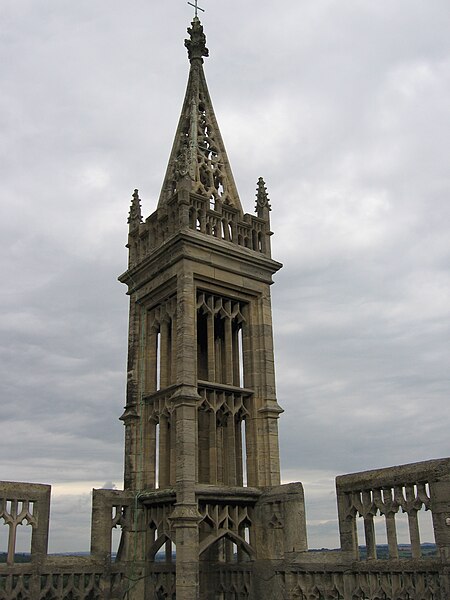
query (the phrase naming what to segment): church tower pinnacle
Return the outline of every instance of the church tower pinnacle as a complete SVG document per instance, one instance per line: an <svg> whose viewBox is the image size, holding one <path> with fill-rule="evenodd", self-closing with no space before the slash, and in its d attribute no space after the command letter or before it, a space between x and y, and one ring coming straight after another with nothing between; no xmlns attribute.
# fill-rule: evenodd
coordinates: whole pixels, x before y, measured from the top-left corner
<svg viewBox="0 0 450 600"><path fill-rule="evenodd" d="M191 192L207 197L212 204L221 203L232 206L243 211L224 144L215 115L203 68L203 57L210 55L206 45L206 38L199 18L195 17L188 31L190 36L185 42L191 66L185 97L158 205L158 209L166 204L180 186L188 184Z"/></svg>
<svg viewBox="0 0 450 600"><path fill-rule="evenodd" d="M218 562L220 570L235 559L258 559L258 547L265 547L263 517L279 522L279 514L265 512L265 495L280 484L278 418L282 410L276 401L270 291L273 275L282 265L271 258L269 204L265 183L259 178L256 214L244 214L203 72L203 58L209 55L202 25L196 15L188 31L190 36L185 42L191 64L186 93L157 209L142 222L139 195L134 192L129 221L129 268L119 279L128 286L130 301L127 398L123 420L125 427L125 489L137 495L137 514L128 552L133 548L132 561L154 577L142 584L147 598L158 589L160 561L154 559L163 546L169 565L176 546L175 590L165 590L169 596L176 591L177 600L207 600L212 586L218 586L217 576L209 568Z"/></svg>

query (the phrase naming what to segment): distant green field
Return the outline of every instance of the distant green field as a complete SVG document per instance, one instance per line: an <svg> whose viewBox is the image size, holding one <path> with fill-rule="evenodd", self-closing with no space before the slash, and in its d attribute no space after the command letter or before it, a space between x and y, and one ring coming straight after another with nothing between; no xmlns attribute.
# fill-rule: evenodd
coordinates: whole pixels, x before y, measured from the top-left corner
<svg viewBox="0 0 450 600"><path fill-rule="evenodd" d="M437 556L437 549L435 544L426 543L421 545L422 555L424 558ZM399 554L399 558L411 558L411 547L407 544L398 544ZM388 545L377 545L377 559L388 559L389 557ZM359 546L359 553L362 560L366 559L367 555L366 546ZM324 548L311 550L309 552L326 552L330 550Z"/></svg>
<svg viewBox="0 0 450 600"><path fill-rule="evenodd" d="M429 543L421 545L422 556L423 558L436 556L437 550L435 544L427 544ZM405 544L401 544L398 546L399 554L399 558L410 558L412 557L410 545ZM377 558L382 559L388 559L389 555L388 546L386 545L377 545ZM360 555L361 559L365 559L367 554L365 546L359 546Z"/></svg>
<svg viewBox="0 0 450 600"><path fill-rule="evenodd" d="M15 556L15 562L18 563L26 563L31 562L31 555L28 553L16 553ZM7 553L2 552L1 554L0 552L0 563L6 563L7 559Z"/></svg>
<svg viewBox="0 0 450 600"><path fill-rule="evenodd" d="M433 557L437 555L437 549L435 544L427 543L421 545L422 553L422 558ZM399 550L399 558L411 558L411 547L406 544L401 544L398 546ZM389 559L388 545L377 545L377 559ZM17 553L15 556L15 563L27 563L31 561L31 555L28 553ZM52 556L90 556L86 551L81 553L64 553L49 555ZM365 546L359 546L360 559L364 560L367 555ZM7 554L3 552L0 552L0 563L6 563ZM331 550L323 548L310 550L310 552L326 552ZM164 560L162 552L161 555L157 555L156 560ZM113 554L112 558L115 558Z"/></svg>

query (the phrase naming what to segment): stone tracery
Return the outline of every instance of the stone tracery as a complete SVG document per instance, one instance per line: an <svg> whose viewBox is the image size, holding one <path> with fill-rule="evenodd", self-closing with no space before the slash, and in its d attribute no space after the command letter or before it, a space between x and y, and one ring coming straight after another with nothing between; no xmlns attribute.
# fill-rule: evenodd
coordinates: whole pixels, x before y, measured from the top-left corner
<svg viewBox="0 0 450 600"><path fill-rule="evenodd" d="M318 558L307 552L303 490L300 483L280 485L277 420L281 410L276 402L269 285L280 265L271 259L269 201L264 180L258 180L256 215L244 216L200 64L208 53L203 28L195 18L186 45L192 62L187 94L157 210L143 223L138 192L134 192L129 219L129 270L119 279L129 286L130 317L127 404L122 419L126 428L125 490L93 490L91 556L85 561L61 562L47 557L49 486L1 482L0 517L10 530L6 569L0 568L0 600L140 600L144 598L190 600L224 600L295 599L308 600L448 600L450 589L448 571L450 458L337 478L337 490L341 549ZM422 559L417 513L424 508L432 511L438 554L435 559ZM31 565L15 565L15 531L21 522L32 528ZM399 560L395 518L401 509L407 514L413 559ZM378 560L373 518L385 517L390 560ZM363 519L367 560L360 556L356 520ZM115 563L112 559L112 529L123 531ZM164 548L164 560L156 560Z"/></svg>

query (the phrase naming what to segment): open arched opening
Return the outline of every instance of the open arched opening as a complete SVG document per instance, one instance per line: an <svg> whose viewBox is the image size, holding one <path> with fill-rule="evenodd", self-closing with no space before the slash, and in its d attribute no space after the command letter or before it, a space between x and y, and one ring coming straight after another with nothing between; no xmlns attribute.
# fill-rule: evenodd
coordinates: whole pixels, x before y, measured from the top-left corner
<svg viewBox="0 0 450 600"><path fill-rule="evenodd" d="M255 555L254 551L248 542L241 536L227 530L219 531L218 535L210 535L201 542L199 550L200 558L204 558L208 557L216 562L224 562L229 563L246 562L254 559Z"/></svg>
<svg viewBox="0 0 450 600"><path fill-rule="evenodd" d="M160 534L154 525L149 527L151 531L150 538L154 535L154 542L150 545L148 557L150 561L164 563L176 563L176 545L166 533Z"/></svg>

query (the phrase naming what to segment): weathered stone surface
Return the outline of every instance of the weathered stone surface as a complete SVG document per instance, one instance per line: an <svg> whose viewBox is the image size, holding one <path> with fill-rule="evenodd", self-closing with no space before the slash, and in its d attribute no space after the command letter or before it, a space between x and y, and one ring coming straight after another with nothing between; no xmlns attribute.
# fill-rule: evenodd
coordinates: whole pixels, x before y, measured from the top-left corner
<svg viewBox="0 0 450 600"><path fill-rule="evenodd" d="M281 264L271 259L270 205L264 180L258 179L256 215L244 215L201 66L208 53L202 26L195 17L187 44L191 66L186 96L157 210L144 221L137 189L133 194L129 216L128 269L119 279L127 285L130 298L126 408L121 418L125 427L124 490L93 490L91 557L82 559L76 557L52 558L47 555L50 486L0 482L0 516L9 528L7 564L0 566L0 600L142 600L146 599L209 600L325 600L448 600L450 596L450 458L341 476L336 482L341 547L339 551L308 552L303 487L299 482L280 486L278 418L283 411L277 402L272 332L270 284ZM438 554L433 558L422 557L417 511L431 510ZM32 528L30 564L15 564L16 529L22 523ZM412 558L400 559L395 518L400 510L408 515ZM379 560L374 519L384 518L390 558ZM112 529L123 530L117 557L112 557ZM364 540L358 539L357 519L364 522ZM366 557L360 557L360 545L366 546Z"/></svg>

